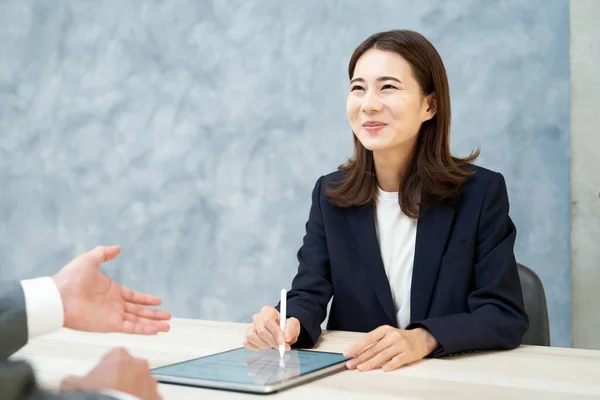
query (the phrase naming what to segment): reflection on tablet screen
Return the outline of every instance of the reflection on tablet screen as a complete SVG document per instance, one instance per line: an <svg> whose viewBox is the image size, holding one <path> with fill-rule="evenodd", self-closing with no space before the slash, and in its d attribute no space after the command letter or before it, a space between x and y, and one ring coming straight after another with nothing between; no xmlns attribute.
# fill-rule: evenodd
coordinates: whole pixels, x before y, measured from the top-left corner
<svg viewBox="0 0 600 400"><path fill-rule="evenodd" d="M287 351L281 361L277 348L258 351L254 351L243 348L233 350L151 370L153 374L165 375L196 379L250 384L269 385L285 381L347 360L343 354L296 350Z"/></svg>

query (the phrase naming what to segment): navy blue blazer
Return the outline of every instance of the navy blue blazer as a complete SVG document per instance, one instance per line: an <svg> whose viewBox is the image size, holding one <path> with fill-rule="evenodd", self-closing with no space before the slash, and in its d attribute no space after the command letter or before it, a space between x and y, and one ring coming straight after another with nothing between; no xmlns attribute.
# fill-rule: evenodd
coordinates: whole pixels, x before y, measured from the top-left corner
<svg viewBox="0 0 600 400"><path fill-rule="evenodd" d="M501 174L474 165L475 173L462 187L457 196L421 209L418 221L411 291L411 323L406 329L423 327L430 331L441 346L429 356L442 356L466 351L515 348L520 345L529 323L525 308L513 248L517 231L509 215L509 204L505 182ZM396 313L376 234L374 205L345 208L334 206L324 192L324 187L339 181L343 173L339 171L320 178L314 187L310 212L303 243L297 255L299 267L288 294L287 317L297 317L301 324L301 335L293 347L313 348L322 332L320 327L326 316L328 303L333 295L327 329L363 332L368 332L382 325L397 327Z"/></svg>

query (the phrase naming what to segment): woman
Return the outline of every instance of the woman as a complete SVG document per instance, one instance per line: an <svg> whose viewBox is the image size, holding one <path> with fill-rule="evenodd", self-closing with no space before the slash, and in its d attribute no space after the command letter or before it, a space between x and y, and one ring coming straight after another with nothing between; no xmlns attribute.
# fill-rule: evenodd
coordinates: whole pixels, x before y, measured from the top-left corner
<svg viewBox="0 0 600 400"><path fill-rule="evenodd" d="M449 145L450 104L447 78L443 62L432 44L417 32L396 30L373 35L357 47L349 63L350 88L347 101L347 113L354 136L354 155L340 170L318 179L312 195L312 204L303 244L298 253L299 268L288 294L285 333L279 327L279 314L276 308L264 307L249 326L244 344L247 348L260 349L279 345L310 348L318 341L328 302L333 297L327 329L369 332L346 350L348 368L393 370L428 356L437 357L464 351L514 348L519 345L528 326L513 249L516 231L510 218L506 185L501 174L472 165L477 153L463 159L451 156Z"/></svg>

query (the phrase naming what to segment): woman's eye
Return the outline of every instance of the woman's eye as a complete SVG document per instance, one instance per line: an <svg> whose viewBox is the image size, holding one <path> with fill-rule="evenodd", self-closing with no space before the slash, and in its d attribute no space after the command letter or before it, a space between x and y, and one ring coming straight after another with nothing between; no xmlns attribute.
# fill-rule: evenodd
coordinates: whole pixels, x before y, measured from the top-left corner
<svg viewBox="0 0 600 400"><path fill-rule="evenodd" d="M355 85L351 87L351 91L362 90L364 90L364 88L358 85Z"/></svg>
<svg viewBox="0 0 600 400"><path fill-rule="evenodd" d="M389 89L397 89L396 87L390 84L387 84L383 86L382 89L382 90Z"/></svg>

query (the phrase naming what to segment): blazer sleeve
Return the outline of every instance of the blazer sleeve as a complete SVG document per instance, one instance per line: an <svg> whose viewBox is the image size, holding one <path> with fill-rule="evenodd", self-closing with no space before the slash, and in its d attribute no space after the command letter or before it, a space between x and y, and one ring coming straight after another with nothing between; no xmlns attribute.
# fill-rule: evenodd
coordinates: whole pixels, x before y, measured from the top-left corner
<svg viewBox="0 0 600 400"><path fill-rule="evenodd" d="M288 292L286 317L295 317L301 322L301 332L298 340L292 347L312 348L316 343L321 333L321 324L326 316L328 303L332 296L332 289L330 265L323 219L321 208L321 192L323 176L316 183L312 193L312 203L309 214L309 218L306 224L306 233L303 239L303 244L297 254L299 265L297 273L292 282L291 290ZM279 304L275 307L279 310Z"/></svg>
<svg viewBox="0 0 600 400"><path fill-rule="evenodd" d="M523 296L514 253L514 246L516 235L516 229L509 215L509 203L505 181L501 174L496 173L489 183L484 197L478 225L474 270L474 287L468 298L469 313L463 313L437 318L428 319L411 323L406 329L423 327L430 331L440 345L429 357L437 357L464 352L480 350L501 350L515 348L519 346L529 325L529 320L524 308Z"/></svg>
<svg viewBox="0 0 600 400"><path fill-rule="evenodd" d="M0 399L5 400L116 400L115 398L96 393L59 393L42 390L37 386L32 368L26 363L22 361L9 362L3 360L0 364Z"/></svg>
<svg viewBox="0 0 600 400"><path fill-rule="evenodd" d="M6 282L0 282L0 360L5 360L27 343L28 337L27 317L25 299L23 289L19 281L10 281Z"/></svg>

